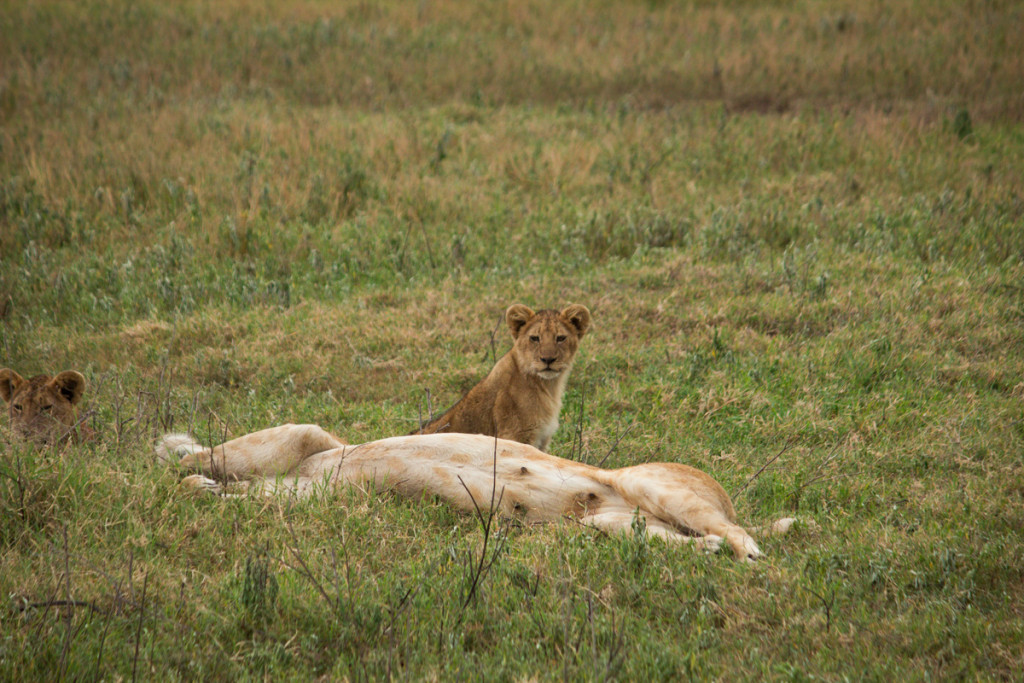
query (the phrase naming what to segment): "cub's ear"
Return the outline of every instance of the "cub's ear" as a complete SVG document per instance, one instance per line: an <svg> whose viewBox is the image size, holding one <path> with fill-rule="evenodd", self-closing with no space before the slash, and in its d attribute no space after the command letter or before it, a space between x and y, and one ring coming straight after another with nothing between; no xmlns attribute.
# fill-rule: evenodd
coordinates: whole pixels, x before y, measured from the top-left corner
<svg viewBox="0 0 1024 683"><path fill-rule="evenodd" d="M7 368L0 370L0 396L5 402L9 402L17 390L25 381L17 372Z"/></svg>
<svg viewBox="0 0 1024 683"><path fill-rule="evenodd" d="M86 385L86 381L83 375L76 371L65 371L60 373L51 380L50 384L73 405L77 403L81 398L84 392Z"/></svg>
<svg viewBox="0 0 1024 683"><path fill-rule="evenodd" d="M530 321L534 316L535 312L527 306L519 304L514 304L508 308L505 315L505 319L513 338L516 339L524 325Z"/></svg>
<svg viewBox="0 0 1024 683"><path fill-rule="evenodd" d="M585 306L577 304L573 304L568 306L561 311L561 316L569 322L577 331L580 338L584 336L590 327L591 323L591 316L590 312Z"/></svg>

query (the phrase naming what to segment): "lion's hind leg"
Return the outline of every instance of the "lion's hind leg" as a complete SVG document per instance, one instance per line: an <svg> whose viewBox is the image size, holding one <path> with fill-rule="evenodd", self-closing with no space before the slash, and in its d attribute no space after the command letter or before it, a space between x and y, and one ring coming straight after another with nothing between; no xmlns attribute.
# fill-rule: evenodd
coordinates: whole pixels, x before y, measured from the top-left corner
<svg viewBox="0 0 1024 683"><path fill-rule="evenodd" d="M760 558L762 553L753 537L742 527L735 523L729 514L717 502L698 495L685 498L685 505L674 511L678 514L672 519L699 534L714 536L724 540L732 549L736 559L751 562Z"/></svg>
<svg viewBox="0 0 1024 683"><path fill-rule="evenodd" d="M762 554L756 543L747 531L735 523L735 513L732 503L724 489L709 475L693 468L675 463L649 463L606 472L609 482L627 501L649 513L648 517L655 517L665 521L678 529L691 529L702 537L715 536L724 539L731 546L737 559L757 560Z"/></svg>
<svg viewBox="0 0 1024 683"><path fill-rule="evenodd" d="M312 455L345 445L342 441L317 425L306 424L302 425L288 424L251 433L229 441L213 448L204 447L189 436L181 434L168 434L157 443L157 455L163 462L173 462L178 456L177 465L183 468L199 472L220 481L242 480L258 477L270 478L289 474L304 460Z"/></svg>
<svg viewBox="0 0 1024 683"><path fill-rule="evenodd" d="M713 553L719 550L723 539L715 534L700 535L683 533L672 526L658 519L644 515L643 519L645 531L648 537L661 538L667 542L692 544L696 548ZM635 534L636 511L631 512L619 511L603 511L583 516L580 521L584 524L601 530L611 534Z"/></svg>
<svg viewBox="0 0 1024 683"><path fill-rule="evenodd" d="M179 484L181 488L192 493L213 495L228 498L238 498L253 495L275 496L290 495L303 498L316 489L317 480L306 477L279 477L271 479L258 478L225 482L220 482L200 474L192 474L183 478Z"/></svg>
<svg viewBox="0 0 1024 683"><path fill-rule="evenodd" d="M736 559L752 562L760 558L762 553L752 536L743 528L724 519L705 522L705 527L712 533L723 537L732 548Z"/></svg>
<svg viewBox="0 0 1024 683"><path fill-rule="evenodd" d="M176 463L186 456L194 454L207 450L205 446L197 442L191 435L183 433L170 433L160 437L155 447L158 460L162 463Z"/></svg>

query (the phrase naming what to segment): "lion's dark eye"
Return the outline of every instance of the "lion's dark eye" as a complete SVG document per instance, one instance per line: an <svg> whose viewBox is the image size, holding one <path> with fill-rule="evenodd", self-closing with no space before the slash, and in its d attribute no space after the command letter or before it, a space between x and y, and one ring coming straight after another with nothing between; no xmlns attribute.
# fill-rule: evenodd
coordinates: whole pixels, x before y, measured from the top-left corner
<svg viewBox="0 0 1024 683"><path fill-rule="evenodd" d="M557 343L562 343L566 340L566 336L564 335L559 335L555 338Z"/></svg>
<svg viewBox="0 0 1024 683"><path fill-rule="evenodd" d="M41 411L44 412L50 412L52 408L52 405L46 405L41 407Z"/></svg>
<svg viewBox="0 0 1024 683"><path fill-rule="evenodd" d="M14 404L13 407L15 412L20 413L22 410L22 405L20 404Z"/></svg>
<svg viewBox="0 0 1024 683"><path fill-rule="evenodd" d="M541 338L537 335L531 335L530 337L530 341L534 343L539 343L540 339Z"/></svg>

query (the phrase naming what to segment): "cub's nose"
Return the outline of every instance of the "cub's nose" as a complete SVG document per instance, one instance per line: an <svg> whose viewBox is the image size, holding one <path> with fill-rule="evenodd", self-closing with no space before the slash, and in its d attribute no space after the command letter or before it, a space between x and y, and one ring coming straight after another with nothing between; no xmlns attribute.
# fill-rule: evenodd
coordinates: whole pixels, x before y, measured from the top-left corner
<svg viewBox="0 0 1024 683"><path fill-rule="evenodd" d="M540 360L546 364L548 366L549 366L556 361L556 358L551 357L553 358L541 358Z"/></svg>

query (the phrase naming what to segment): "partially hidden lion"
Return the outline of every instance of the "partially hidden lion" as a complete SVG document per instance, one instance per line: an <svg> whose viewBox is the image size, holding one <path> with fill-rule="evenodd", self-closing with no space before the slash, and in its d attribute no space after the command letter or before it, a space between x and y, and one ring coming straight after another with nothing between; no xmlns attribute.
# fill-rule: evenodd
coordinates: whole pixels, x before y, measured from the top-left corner
<svg viewBox="0 0 1024 683"><path fill-rule="evenodd" d="M285 493L303 496L319 488L352 485L368 490L388 489L412 500L435 495L463 511L493 510L529 523L548 522L568 518L610 533L634 533L642 527L646 534L715 551L725 540L738 558L753 561L762 555L753 537L737 523L731 498L713 478L695 468L673 463L650 463L610 470L552 456L527 444L485 436L452 433L402 436L351 446L317 426L289 424L244 435L214 448L205 447L186 434L167 434L156 444L159 459L197 473L183 478L182 487L221 494L237 487L266 494ZM795 520L785 517L762 529L762 533L783 533Z"/></svg>
<svg viewBox="0 0 1024 683"><path fill-rule="evenodd" d="M76 406L80 401L86 387L86 380L80 372L69 370L52 377L48 375L38 375L26 380L8 367L0 370L0 396L8 404L9 422L13 434L16 438L41 445L60 443L72 439L78 440L86 436L86 428L77 424Z"/></svg>
<svg viewBox="0 0 1024 683"><path fill-rule="evenodd" d="M411 434L427 434L444 432L488 435L529 444L545 452L557 427L563 394L579 343L591 325L591 313L585 306L577 304L569 305L560 311L547 309L536 312L524 305L516 304L506 309L505 320L514 341L512 349L499 359L488 375L475 386L459 401L440 416L424 424Z"/></svg>

